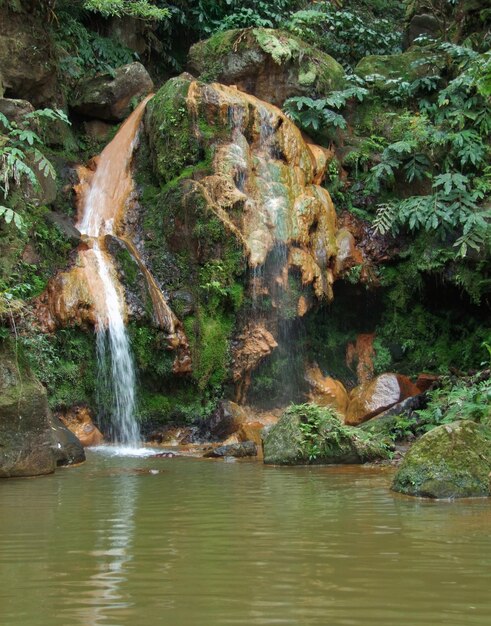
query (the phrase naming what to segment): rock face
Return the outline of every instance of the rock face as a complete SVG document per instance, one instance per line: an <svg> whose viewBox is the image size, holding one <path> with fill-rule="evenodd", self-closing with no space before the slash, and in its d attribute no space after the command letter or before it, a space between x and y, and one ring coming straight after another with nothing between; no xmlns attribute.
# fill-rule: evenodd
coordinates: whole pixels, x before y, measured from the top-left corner
<svg viewBox="0 0 491 626"><path fill-rule="evenodd" d="M28 100L5 98L0 98L0 112L11 122L18 124L24 119L26 115L31 113L35 110L33 106Z"/></svg>
<svg viewBox="0 0 491 626"><path fill-rule="evenodd" d="M168 82L149 104L147 122L150 142L155 156L155 169L164 182L183 170L178 165L195 164L201 150L213 156L210 174L193 177L191 187L204 198L209 208L244 247L250 266L254 268L264 264L269 253L277 246L286 246L288 253L284 263L299 270L304 284L311 284L317 296L332 297L332 266L336 252L336 216L329 193L313 181L318 177L319 164L316 156L303 139L299 130L279 109L234 88L216 84L208 85L183 76ZM187 119L180 125L179 134L168 125L176 123L171 111L184 108L188 111Z"/></svg>
<svg viewBox="0 0 491 626"><path fill-rule="evenodd" d="M51 414L48 407L45 389L30 373L20 366L13 355L2 352L0 360L0 477L31 476L53 473L57 465L65 465L83 461L85 457L82 448L70 432L61 425Z"/></svg>
<svg viewBox="0 0 491 626"><path fill-rule="evenodd" d="M441 35L442 25L440 21L433 15L425 13L413 15L407 27L404 38L406 46L411 46L416 38L423 36L435 38Z"/></svg>
<svg viewBox="0 0 491 626"><path fill-rule="evenodd" d="M358 383L361 384L369 382L374 377L374 367L373 360L375 356L375 351L373 345L375 333L369 334L361 334L356 337L356 342L348 344L346 351L346 363L348 367L353 368L356 364L356 371Z"/></svg>
<svg viewBox="0 0 491 626"><path fill-rule="evenodd" d="M33 6L30 11L28 7L19 13L9 10L9 2L1 4L0 11L0 57L2 64L0 71L0 96L3 90L9 97L26 99L36 107L48 106L52 107L54 102L59 102L61 97L57 77L56 61L52 54L53 43L49 35L49 31L36 13L39 3L30 2Z"/></svg>
<svg viewBox="0 0 491 626"><path fill-rule="evenodd" d="M340 416L346 415L349 402L349 396L344 386L340 381L336 380L331 377L323 375L319 367L317 365L306 368L305 378L310 387L310 391L308 395L310 401L320 406L332 407Z"/></svg>
<svg viewBox="0 0 491 626"><path fill-rule="evenodd" d="M394 479L392 489L405 494L433 498L453 498L483 496L491 495L490 484L491 462L491 430L471 421L465 420L440 426L427 433L416 442L407 454Z"/></svg>
<svg viewBox="0 0 491 626"><path fill-rule="evenodd" d="M236 400L240 403L244 401L249 387L251 383L251 378L252 372L264 358L268 356L272 351L278 345L273 336L263 325L255 323L251 323L243 332L239 337L233 352L233 381L237 383Z"/></svg>
<svg viewBox="0 0 491 626"><path fill-rule="evenodd" d="M146 95L153 90L153 83L148 73L142 64L135 62L116 69L114 77L109 75L101 75L87 80L79 85L77 92L78 96L70 105L76 112L89 117L112 121L120 121L126 118L131 110L131 101Z"/></svg>
<svg viewBox="0 0 491 626"><path fill-rule="evenodd" d="M228 85L235 85L241 90L273 104L281 106L286 99L293 96L324 94L330 91L343 88L344 82L344 69L333 58L288 33L270 29L257 28L244 30L232 30L217 34L208 40L197 43L190 50L189 67L191 72L197 73L203 81L215 81Z"/></svg>
<svg viewBox="0 0 491 626"><path fill-rule="evenodd" d="M342 464L361 463L386 458L388 454L387 448L362 431L342 425L341 420L330 411L313 405L291 406L284 412L277 424L269 429L263 439L264 462L268 464L288 465L305 464Z"/></svg>
<svg viewBox="0 0 491 626"><path fill-rule="evenodd" d="M346 416L345 423L352 425L357 425L369 419L375 415L387 409L391 406L409 397L417 395L421 392L407 377L397 374L387 373L379 376L367 383L361 384L352 391L350 395L350 400Z"/></svg>

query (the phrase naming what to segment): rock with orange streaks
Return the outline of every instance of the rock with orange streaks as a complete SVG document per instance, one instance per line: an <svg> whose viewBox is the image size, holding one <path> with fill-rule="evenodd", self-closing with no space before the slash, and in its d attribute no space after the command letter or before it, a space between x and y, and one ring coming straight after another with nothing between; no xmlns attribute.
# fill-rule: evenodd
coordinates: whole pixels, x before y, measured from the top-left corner
<svg viewBox="0 0 491 626"><path fill-rule="evenodd" d="M353 389L350 395L350 399L345 421L346 424L355 425L360 424L405 399L420 394L419 389L405 376L393 373L387 373L378 376L369 382L364 383Z"/></svg>
<svg viewBox="0 0 491 626"><path fill-rule="evenodd" d="M357 248L354 236L347 228L341 228L336 235L336 241L338 248L336 259L335 270L335 275L341 275L352 268L363 263L363 257L361 251Z"/></svg>
<svg viewBox="0 0 491 626"><path fill-rule="evenodd" d="M79 440L81 444L85 447L95 446L103 443L104 439L103 435L93 423L91 413L89 408L85 406L78 406L58 414L60 420Z"/></svg>
<svg viewBox="0 0 491 626"><path fill-rule="evenodd" d="M278 249L288 251L275 272L279 289L287 289L289 269L301 275L302 284L306 289L311 283L318 298L332 299L333 270L337 248L336 239L337 222L335 210L328 192L319 185L325 173L329 155L327 151L306 141L299 129L276 107L236 88L215 83L207 84L194 80L187 74L168 81L149 104L146 124L156 174L164 183L178 176L187 165L192 165L203 151L214 155L209 168L181 183L183 203L190 208L204 203L209 212L220 220L224 227L242 248L251 268L265 266ZM169 110L175 111L175 116L169 116ZM186 203L192 195L192 202Z"/></svg>
<svg viewBox="0 0 491 626"><path fill-rule="evenodd" d="M359 334L356 339L356 343L349 343L346 349L346 365L351 368L356 365L357 380L359 384L365 383L372 379L374 374L374 367L373 360L375 356L375 351L373 345L375 337L374 333L368 334Z"/></svg>
<svg viewBox="0 0 491 626"><path fill-rule="evenodd" d="M328 406L334 408L341 416L345 416L347 412L349 401L348 393L341 382L330 377L323 375L318 365L308 366L305 372L305 379L310 388L308 395L310 401L320 406Z"/></svg>
<svg viewBox="0 0 491 626"><path fill-rule="evenodd" d="M233 379L236 384L236 399L238 403L244 402L249 387L251 382L251 376L252 372L264 358L270 354L278 345L272 334L264 326L259 323L251 322L239 337L233 350L232 361L232 373Z"/></svg>

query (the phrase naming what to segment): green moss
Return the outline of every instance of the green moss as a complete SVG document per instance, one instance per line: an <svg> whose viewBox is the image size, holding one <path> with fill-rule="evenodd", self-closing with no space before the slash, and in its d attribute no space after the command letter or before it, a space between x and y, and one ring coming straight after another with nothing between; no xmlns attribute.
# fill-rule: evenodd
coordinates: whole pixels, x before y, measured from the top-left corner
<svg viewBox="0 0 491 626"><path fill-rule="evenodd" d="M229 349L229 340L233 329L234 323L232 316L216 312L211 316L204 308L200 308L196 316L188 317L184 323L186 334L189 340L193 364L193 377L200 389L218 387L224 383L228 373Z"/></svg>
<svg viewBox="0 0 491 626"><path fill-rule="evenodd" d="M322 94L344 87L344 71L341 65L327 54L286 31L264 28L253 28L255 29L231 30L215 34L210 39L195 44L190 51L191 67L199 72L201 81L210 82L215 81L228 83L231 76L243 76L245 64L251 76L259 67L259 63L263 64L264 55L270 58L274 64L294 67L297 75L296 79L300 89L310 90L318 94Z"/></svg>
<svg viewBox="0 0 491 626"><path fill-rule="evenodd" d="M204 417L208 414L208 407L203 405L200 396L194 386L177 383L173 388L166 392L159 392L142 389L138 398L138 419L142 422L150 421L153 423L163 424L179 422L192 422Z"/></svg>
<svg viewBox="0 0 491 626"><path fill-rule="evenodd" d="M129 288L135 288L137 284L140 271L137 263L127 249L123 246L119 246L116 251L116 260L120 268L124 275L125 283Z"/></svg>
<svg viewBox="0 0 491 626"><path fill-rule="evenodd" d="M490 495L489 475L491 470L491 434L489 429L469 421L460 421L438 427L429 432L416 442L407 454L393 481L392 489L410 495L437 498L452 498Z"/></svg>
<svg viewBox="0 0 491 626"><path fill-rule="evenodd" d="M96 406L96 390L98 376L94 335L74 328L66 328L51 335L32 332L20 338L22 351L25 359L36 376L47 387L49 406L54 409L85 403Z"/></svg>
<svg viewBox="0 0 491 626"><path fill-rule="evenodd" d="M148 105L146 129L152 151L155 170L162 182L166 183L180 176L184 168L197 163L201 160L198 141L193 131L192 120L188 112L186 99L191 81L184 78L178 77L170 80L158 91Z"/></svg>
<svg viewBox="0 0 491 626"><path fill-rule="evenodd" d="M386 91L394 87L387 81L400 81L411 82L424 76L434 75L442 70L446 64L445 55L441 53L437 54L432 50L427 48L414 48L401 54L383 55L373 55L363 58L356 66L355 73L362 78L373 77L374 86L381 91Z"/></svg>
<svg viewBox="0 0 491 626"><path fill-rule="evenodd" d="M387 447L377 441L368 434L355 428L343 425L340 419L331 409L319 407L313 404L291 405L283 414L277 424L268 431L263 442L265 463L285 465L308 464L358 463L387 458L389 453Z"/></svg>

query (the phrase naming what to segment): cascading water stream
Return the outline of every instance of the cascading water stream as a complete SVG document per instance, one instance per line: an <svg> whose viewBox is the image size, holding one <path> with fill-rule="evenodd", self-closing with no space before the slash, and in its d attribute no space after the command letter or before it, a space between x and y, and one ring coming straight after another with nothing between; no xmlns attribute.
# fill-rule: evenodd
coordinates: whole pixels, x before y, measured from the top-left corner
<svg viewBox="0 0 491 626"><path fill-rule="evenodd" d="M135 374L129 339L125 325L125 309L124 300L111 258L105 249L105 235L116 235L126 203L133 188L130 166L141 120L149 96L130 115L114 138L100 155L95 173L82 185L81 214L78 226L88 248L81 253L87 281L94 299L97 337L97 351L101 382L110 398L110 433L112 440L127 446L136 446L140 440L139 427L135 417Z"/></svg>

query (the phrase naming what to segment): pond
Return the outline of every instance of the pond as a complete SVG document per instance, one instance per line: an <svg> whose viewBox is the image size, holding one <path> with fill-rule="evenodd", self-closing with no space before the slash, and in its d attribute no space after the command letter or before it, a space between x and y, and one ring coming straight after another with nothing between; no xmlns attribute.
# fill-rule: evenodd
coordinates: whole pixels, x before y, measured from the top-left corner
<svg viewBox="0 0 491 626"><path fill-rule="evenodd" d="M402 497L389 491L392 470L360 467L326 467L274 468L254 462L229 462L184 458L126 458L89 451L85 466L60 470L52 476L33 479L13 479L0 482L0 623L4 626L137 626L141 624L177 626L265 625L332 626L436 626L489 626L491 613L491 500L432 502Z"/></svg>

